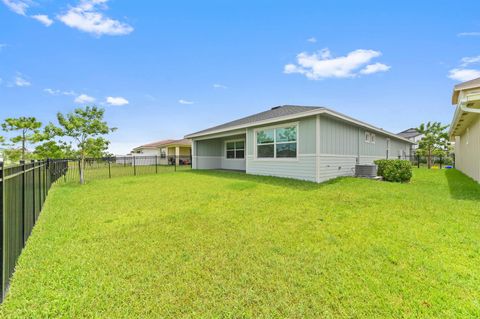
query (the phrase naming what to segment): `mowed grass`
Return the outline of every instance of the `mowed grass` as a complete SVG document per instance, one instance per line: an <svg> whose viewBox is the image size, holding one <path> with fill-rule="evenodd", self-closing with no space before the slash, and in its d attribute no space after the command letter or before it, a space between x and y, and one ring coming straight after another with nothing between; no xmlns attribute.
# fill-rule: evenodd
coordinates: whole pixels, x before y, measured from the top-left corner
<svg viewBox="0 0 480 319"><path fill-rule="evenodd" d="M323 185L275 178L250 176L238 173L191 171L93 181L83 187L71 184L57 186L52 189L43 212L21 257L7 298L0 310L1 316L15 318L63 317L68 318L252 318L457 318L480 317L480 187L458 171L414 170L414 178L410 184L397 184L345 177Z"/></svg>

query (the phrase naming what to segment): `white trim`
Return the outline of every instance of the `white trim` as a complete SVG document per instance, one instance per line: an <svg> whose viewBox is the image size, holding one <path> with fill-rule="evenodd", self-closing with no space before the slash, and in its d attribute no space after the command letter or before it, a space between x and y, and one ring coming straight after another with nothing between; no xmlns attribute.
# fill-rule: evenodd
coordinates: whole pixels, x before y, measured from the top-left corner
<svg viewBox="0 0 480 319"><path fill-rule="evenodd" d="M287 161L291 162L294 161L298 161L299 153L299 142L300 138L299 133L299 122L289 122L291 123L286 123L269 126L255 128L253 131L254 147L253 153L254 157L254 161ZM295 158L285 158L283 157L277 158L276 153L276 144L284 144L293 143L293 141L289 142L284 142L276 143L276 128L282 128L291 127L295 125L296 131L296 154ZM274 145L274 157L266 158L257 158L257 131L268 130L274 129L274 139L273 143L260 144L263 145Z"/></svg>
<svg viewBox="0 0 480 319"><path fill-rule="evenodd" d="M246 145L246 139L244 139L238 138L240 139L226 140L224 142L224 149L225 153L224 155L224 159L231 160L245 160L246 156L246 150L247 152ZM234 153L235 157L233 158L228 158L227 155L227 143L236 142L240 142L241 140L244 144L244 148L243 148L244 153L244 157L242 158L236 158L236 153L237 149L235 147L234 149ZM238 149L241 150L243 150L242 149Z"/></svg>
<svg viewBox="0 0 480 319"><path fill-rule="evenodd" d="M382 134L393 137L393 138L407 142L411 144L415 144L413 142L407 139L390 132L384 130L376 127L364 122L354 119L342 114L326 108L322 108L309 111L301 112L296 114L277 117L276 118L259 121L256 122L238 125L226 128L227 129L218 129L203 133L193 133L185 136L185 138L192 138L203 137L203 139L207 139L214 138L209 136L216 133L227 132L240 129L259 126L267 124L296 119L312 116L320 114L326 114L331 116L354 124L368 129L376 132ZM234 135L236 133L227 133L223 136Z"/></svg>
<svg viewBox="0 0 480 319"><path fill-rule="evenodd" d="M318 183L320 180L320 159L319 159L321 151L321 139L320 120L320 115L316 115L316 139L315 137L316 152L315 154L316 158L315 165L316 163L316 182Z"/></svg>
<svg viewBox="0 0 480 319"><path fill-rule="evenodd" d="M193 156L196 158L223 158L223 156Z"/></svg>

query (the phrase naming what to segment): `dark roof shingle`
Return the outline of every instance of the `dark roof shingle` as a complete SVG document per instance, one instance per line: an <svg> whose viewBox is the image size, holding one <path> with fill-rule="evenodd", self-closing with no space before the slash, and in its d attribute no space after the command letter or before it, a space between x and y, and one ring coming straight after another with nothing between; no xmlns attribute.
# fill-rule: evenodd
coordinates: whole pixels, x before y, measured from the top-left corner
<svg viewBox="0 0 480 319"><path fill-rule="evenodd" d="M267 120L300 113L314 110L318 109L322 109L322 107L304 106L285 105L273 107L269 110L226 123L193 133L188 135L205 134L211 132L219 130L226 130L240 125L251 124L261 121Z"/></svg>

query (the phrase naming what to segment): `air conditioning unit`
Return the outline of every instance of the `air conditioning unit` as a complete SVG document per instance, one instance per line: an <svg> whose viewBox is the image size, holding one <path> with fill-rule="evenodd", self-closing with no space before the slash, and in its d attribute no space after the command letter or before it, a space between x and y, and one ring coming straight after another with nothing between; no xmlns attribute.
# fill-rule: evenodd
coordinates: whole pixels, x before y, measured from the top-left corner
<svg viewBox="0 0 480 319"><path fill-rule="evenodd" d="M355 167L355 176L358 177L371 178L375 178L377 175L377 166L373 164L357 164Z"/></svg>

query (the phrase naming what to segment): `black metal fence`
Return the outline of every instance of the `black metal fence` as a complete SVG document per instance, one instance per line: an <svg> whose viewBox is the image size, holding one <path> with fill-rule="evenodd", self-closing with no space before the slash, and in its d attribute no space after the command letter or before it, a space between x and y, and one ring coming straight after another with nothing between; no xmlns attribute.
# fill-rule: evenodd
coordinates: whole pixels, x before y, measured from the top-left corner
<svg viewBox="0 0 480 319"><path fill-rule="evenodd" d="M89 158L85 160L85 166L84 173L85 181L88 182L97 179L113 178L123 176L133 176L149 174L156 174L168 172L173 172L187 170L191 170L192 158L189 156L122 156L99 158ZM80 160L76 159L69 159L66 171L61 181L66 182L80 181L80 169L82 164Z"/></svg>
<svg viewBox="0 0 480 319"><path fill-rule="evenodd" d="M1 285L2 301L9 286L9 280L14 270L16 262L28 238L39 215L51 185L61 177L66 171L68 161L63 160L47 161L42 161L32 162L6 167L4 163L0 163L0 220L1 224L0 229L1 234L0 239L1 243L0 247L1 251Z"/></svg>
<svg viewBox="0 0 480 319"><path fill-rule="evenodd" d="M431 167L434 167L442 169L443 168L455 168L455 153L454 155L453 153L446 156L432 156L430 161ZM428 167L428 157L426 156L420 155L416 154L418 155L412 155L407 157L406 159L410 160L410 161L414 167L415 166L419 168L422 167Z"/></svg>
<svg viewBox="0 0 480 319"><path fill-rule="evenodd" d="M77 159L34 161L11 166L6 166L0 161L0 221L1 295L1 300L3 300L8 289L10 278L14 271L17 260L38 218L50 188L54 182L79 182L81 161ZM85 159L84 181L121 176L174 172L191 169L192 156L124 156L92 159Z"/></svg>

